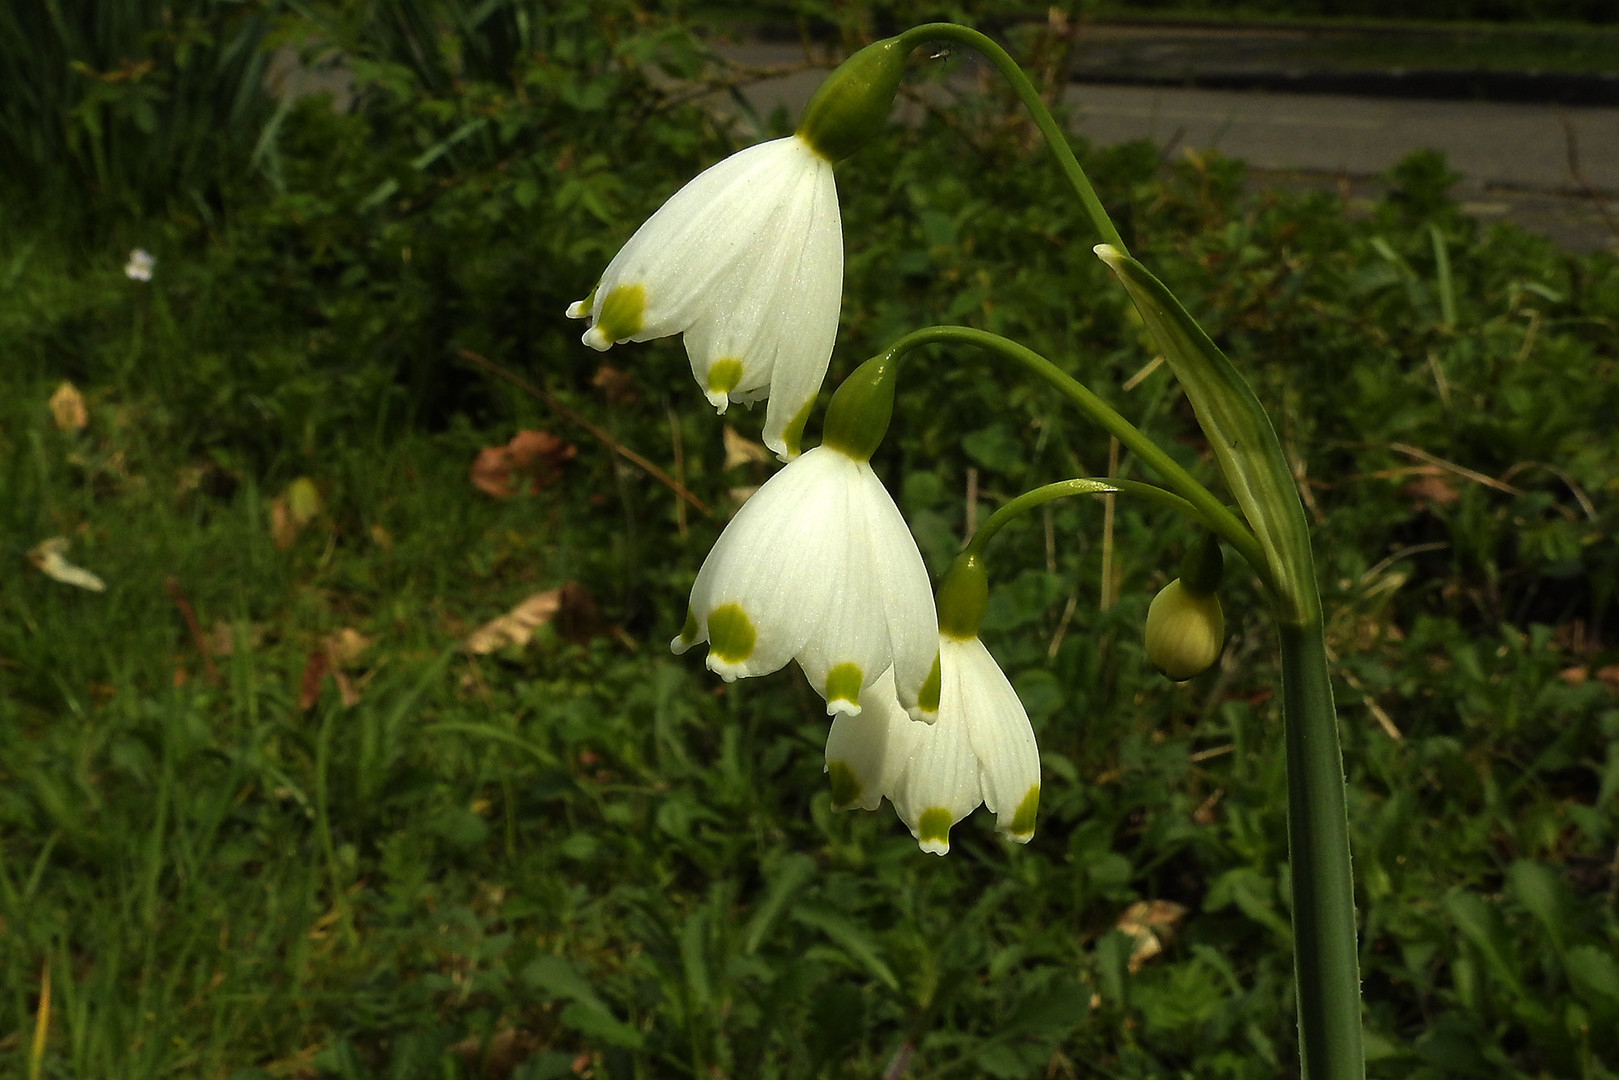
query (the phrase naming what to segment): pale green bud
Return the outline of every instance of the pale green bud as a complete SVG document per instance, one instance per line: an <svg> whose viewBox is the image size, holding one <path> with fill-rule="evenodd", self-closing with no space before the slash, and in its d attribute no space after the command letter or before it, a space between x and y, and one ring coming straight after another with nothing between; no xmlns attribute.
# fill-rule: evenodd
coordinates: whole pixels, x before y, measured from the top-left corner
<svg viewBox="0 0 1619 1080"><path fill-rule="evenodd" d="M1172 680L1186 681L1209 669L1220 657L1224 642L1224 619L1218 596L1213 593L1199 593L1187 588L1179 577L1169 583L1151 602L1146 621L1144 640L1147 657L1159 671Z"/></svg>

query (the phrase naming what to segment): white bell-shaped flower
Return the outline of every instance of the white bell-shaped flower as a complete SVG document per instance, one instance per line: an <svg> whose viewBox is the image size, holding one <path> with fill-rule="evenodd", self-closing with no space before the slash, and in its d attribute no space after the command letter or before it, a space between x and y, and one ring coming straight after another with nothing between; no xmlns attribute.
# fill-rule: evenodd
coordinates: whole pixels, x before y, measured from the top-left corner
<svg viewBox="0 0 1619 1080"><path fill-rule="evenodd" d="M943 855L949 850L949 830L981 804L996 815L998 832L1022 844L1033 836L1040 792L1040 768L1037 745L1027 715L1006 677L977 636L964 639L941 634L939 642L940 696L936 722L929 724L913 720L893 696L890 682L880 681L867 693L860 716L837 716L827 741L826 760L835 807L875 809L884 795L889 799L924 851Z"/></svg>
<svg viewBox="0 0 1619 1080"><path fill-rule="evenodd" d="M568 307L568 316L591 320L582 341L601 351L619 343L683 334L695 378L720 412L731 402L752 403L768 397L763 440L784 461L796 455L805 419L826 374L836 333L842 290L841 222L831 162L800 134L752 146L716 164L693 179L647 220L612 260L590 296Z"/></svg>
<svg viewBox="0 0 1619 1080"><path fill-rule="evenodd" d="M834 446L821 445L790 462L752 495L724 530L697 575L684 628L670 645L677 654L704 640L709 643L707 666L727 680L769 673L796 659L832 713L858 714L862 693L893 666L901 693L913 702L936 660L937 623L929 579L917 547L894 502L869 464Z"/></svg>

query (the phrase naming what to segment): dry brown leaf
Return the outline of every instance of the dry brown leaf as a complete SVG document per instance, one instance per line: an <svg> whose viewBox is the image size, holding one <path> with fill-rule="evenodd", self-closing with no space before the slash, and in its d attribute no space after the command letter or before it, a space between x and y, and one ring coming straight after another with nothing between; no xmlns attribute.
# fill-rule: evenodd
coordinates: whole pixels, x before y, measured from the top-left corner
<svg viewBox="0 0 1619 1080"><path fill-rule="evenodd" d="M603 363L592 378L592 385L602 391L608 402L616 405L633 403L637 397L634 377L622 370Z"/></svg>
<svg viewBox="0 0 1619 1080"><path fill-rule="evenodd" d="M478 490L497 498L508 498L515 495L524 479L531 494L557 481L565 463L575 456L578 448L547 432L524 430L518 432L504 447L487 447L481 450L469 470L469 480Z"/></svg>
<svg viewBox="0 0 1619 1080"><path fill-rule="evenodd" d="M607 629L589 592L577 583L569 582L559 587L531 595L506 613L480 626L465 639L464 646L471 653L481 655L497 651L508 646L526 646L538 628L555 622L558 634L570 642L581 643L604 633Z"/></svg>
<svg viewBox="0 0 1619 1080"><path fill-rule="evenodd" d="M61 431L81 431L88 425L88 415L85 402L81 394L70 382L63 381L49 398L49 406L56 427Z"/></svg>
<svg viewBox="0 0 1619 1080"><path fill-rule="evenodd" d="M1187 907L1166 899L1134 902L1118 917L1116 927L1131 936L1134 942L1127 969L1135 974L1150 960L1160 954L1169 940L1173 937L1175 926L1187 914Z"/></svg>
<svg viewBox="0 0 1619 1080"><path fill-rule="evenodd" d="M725 454L724 467L728 469L752 462L765 462L770 460L770 453L763 444L747 439L727 424L722 430L722 434Z"/></svg>
<svg viewBox="0 0 1619 1080"><path fill-rule="evenodd" d="M1420 510L1432 506L1448 506L1460 500L1459 490L1446 474L1436 470L1409 482L1401 488L1401 493L1410 500L1414 508Z"/></svg>
<svg viewBox="0 0 1619 1080"><path fill-rule="evenodd" d="M550 622L561 608L563 589L555 588L530 596L506 613L484 624L466 638L464 647L471 653L481 655L491 653L509 645L524 646L531 638L534 630Z"/></svg>
<svg viewBox="0 0 1619 1080"><path fill-rule="evenodd" d="M98 576L68 561L64 555L71 544L67 537L53 537L39 543L27 553L28 559L37 569L57 581L95 592L105 591L106 585Z"/></svg>
<svg viewBox="0 0 1619 1080"><path fill-rule="evenodd" d="M309 651L301 678L298 700L298 707L300 711L306 712L314 706L318 699L320 687L331 665L327 649L317 647Z"/></svg>
<svg viewBox="0 0 1619 1080"><path fill-rule="evenodd" d="M346 667L353 665L372 644L372 639L352 627L344 627L328 635L324 640L335 666Z"/></svg>

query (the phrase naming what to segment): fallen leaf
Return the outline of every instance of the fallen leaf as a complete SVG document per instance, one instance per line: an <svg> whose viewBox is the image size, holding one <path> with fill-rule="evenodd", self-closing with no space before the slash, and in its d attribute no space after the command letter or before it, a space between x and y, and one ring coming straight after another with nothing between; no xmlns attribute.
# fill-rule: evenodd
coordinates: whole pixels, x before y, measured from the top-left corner
<svg viewBox="0 0 1619 1080"><path fill-rule="evenodd" d="M317 486L307 477L297 477L282 494L273 498L271 502L271 533L273 542L278 550L287 550L303 529L321 514L322 502Z"/></svg>
<svg viewBox="0 0 1619 1080"><path fill-rule="evenodd" d="M509 645L524 646L531 638L534 630L552 621L561 608L562 588L556 588L529 596L506 613L484 624L467 637L464 647L471 653L481 655L491 653Z"/></svg>
<svg viewBox="0 0 1619 1080"><path fill-rule="evenodd" d="M464 646L469 652L480 655L497 651L508 646L524 647L539 627L555 622L558 634L570 642L581 643L605 633L606 627L589 592L577 583L570 582L556 588L531 595L506 613L482 625L466 638Z"/></svg>
<svg viewBox="0 0 1619 1080"><path fill-rule="evenodd" d="M301 712L306 712L314 706L318 699L320 687L331 665L327 649L317 647L309 651L301 678L298 700L298 707Z"/></svg>
<svg viewBox="0 0 1619 1080"><path fill-rule="evenodd" d="M637 398L634 378L625 371L603 363L592 378L592 385L602 391L608 402L616 405L633 403Z"/></svg>
<svg viewBox="0 0 1619 1080"><path fill-rule="evenodd" d="M1173 935L1175 926L1187 914L1187 907L1166 899L1134 902L1118 917L1116 927L1131 936L1135 943L1127 966L1130 973L1136 973L1150 960L1160 954Z"/></svg>
<svg viewBox="0 0 1619 1080"><path fill-rule="evenodd" d="M344 627L328 635L325 640L326 645L335 666L343 667L352 666L372 644L372 639L352 627Z"/></svg>
<svg viewBox="0 0 1619 1080"><path fill-rule="evenodd" d="M469 470L469 480L478 490L497 498L508 498L516 494L519 482L526 479L530 493L537 492L558 480L563 465L574 457L577 451L575 446L547 432L524 430L518 432L504 447L487 447L481 450Z"/></svg>
<svg viewBox="0 0 1619 1080"><path fill-rule="evenodd" d="M27 553L28 560L42 572L57 581L95 592L105 591L106 585L99 577L87 570L69 562L64 556L71 542L65 537L53 537L39 543Z"/></svg>
<svg viewBox="0 0 1619 1080"><path fill-rule="evenodd" d="M81 431L88 425L88 415L86 405L81 394L70 382L63 381L49 398L49 406L56 427L61 431Z"/></svg>
<svg viewBox="0 0 1619 1080"><path fill-rule="evenodd" d="M1430 506L1448 506L1460 500L1459 489L1446 476L1436 471L1422 476L1404 485L1400 492L1411 501L1414 509L1423 510Z"/></svg>
<svg viewBox="0 0 1619 1080"><path fill-rule="evenodd" d="M770 453L764 445L745 438L728 425L722 429L722 434L725 454L724 467L729 469L751 462L764 462L770 460Z"/></svg>

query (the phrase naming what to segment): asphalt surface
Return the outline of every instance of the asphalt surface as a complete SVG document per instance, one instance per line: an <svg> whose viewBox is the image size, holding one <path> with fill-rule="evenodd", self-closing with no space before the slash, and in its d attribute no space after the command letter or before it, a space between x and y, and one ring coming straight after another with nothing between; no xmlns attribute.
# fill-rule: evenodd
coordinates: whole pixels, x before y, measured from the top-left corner
<svg viewBox="0 0 1619 1080"><path fill-rule="evenodd" d="M1161 28L1110 27L1076 75L1065 96L1075 133L1099 146L1147 138L1172 153L1215 151L1247 162L1256 184L1329 188L1344 193L1352 204L1380 193L1381 175L1413 150L1438 149L1463 178L1455 191L1465 210L1483 220L1508 220L1544 233L1574 251L1619 251L1619 104L1579 104L1610 99L1605 76L1548 84L1539 102L1525 73L1503 72L1492 77L1518 101L1469 100L1466 95L1490 90L1476 80L1390 78L1391 72L1334 72L1334 86L1365 92L1312 92L1289 87L1321 84L1301 62L1290 61L1287 40L1267 31L1179 30L1170 42ZM747 93L756 108L783 106L795 114L824 75L824 70L801 70L754 84ZM805 51L798 45L750 44L725 47L725 55L746 64L781 69L804 64ZM952 92L968 92L984 74L970 57L953 58ZM1154 85L1143 75L1155 70L1169 72L1179 85ZM1178 63L1163 62L1164 48L1180 48ZM1198 86L1200 71L1209 80L1229 89Z"/></svg>

